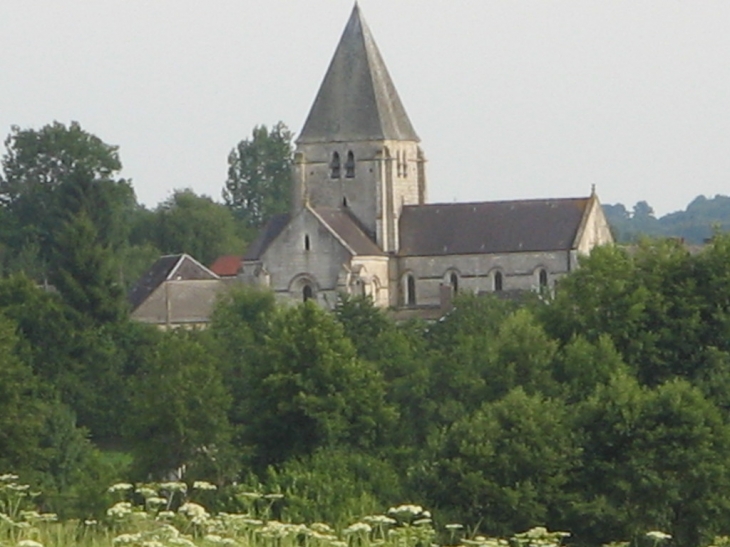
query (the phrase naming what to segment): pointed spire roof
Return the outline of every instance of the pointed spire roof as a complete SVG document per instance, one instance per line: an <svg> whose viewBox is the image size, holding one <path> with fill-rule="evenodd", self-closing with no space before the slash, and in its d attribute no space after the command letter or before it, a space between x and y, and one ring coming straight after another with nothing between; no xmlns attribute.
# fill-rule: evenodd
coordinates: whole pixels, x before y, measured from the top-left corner
<svg viewBox="0 0 730 547"><path fill-rule="evenodd" d="M304 144L336 141L397 140L419 141L403 106L372 35L356 3L312 108L297 141Z"/></svg>

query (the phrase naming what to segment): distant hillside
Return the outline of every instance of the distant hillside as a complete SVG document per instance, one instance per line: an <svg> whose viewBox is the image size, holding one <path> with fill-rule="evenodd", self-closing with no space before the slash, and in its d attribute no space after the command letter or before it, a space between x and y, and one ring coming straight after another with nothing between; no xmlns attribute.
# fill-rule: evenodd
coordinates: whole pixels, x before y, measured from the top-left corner
<svg viewBox="0 0 730 547"><path fill-rule="evenodd" d="M693 200L684 211L677 211L658 218L654 215L654 211L646 201L637 202L630 211L622 204L604 205L604 210L617 241L622 243L633 242L642 236L659 237L679 237L692 244L699 244L711 236L714 230L730 231L730 196L716 195L712 200L700 195Z"/></svg>

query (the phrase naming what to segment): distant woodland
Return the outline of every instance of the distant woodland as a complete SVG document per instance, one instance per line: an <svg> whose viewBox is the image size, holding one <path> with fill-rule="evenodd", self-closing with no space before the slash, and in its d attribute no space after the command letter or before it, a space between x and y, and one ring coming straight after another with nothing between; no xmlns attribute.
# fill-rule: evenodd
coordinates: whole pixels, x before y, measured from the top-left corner
<svg viewBox="0 0 730 547"><path fill-rule="evenodd" d="M656 217L652 208L646 201L637 202L630 211L623 204L604 205L604 211L611 226L616 240L620 243L629 243L638 241L642 237L668 237L682 239L685 243L699 245L709 239L716 231L727 232L730 228L730 196L717 195L710 199L700 194L684 210L671 213L659 218Z"/></svg>
<svg viewBox="0 0 730 547"><path fill-rule="evenodd" d="M138 205L130 182L119 178L119 151L77 126L56 123L37 130L14 129L7 140L0 173L0 245L0 473L13 472L42 493L33 502L62 518L105 519L110 484L121 480L138 485L179 475L187 482L205 480L219 486L218 511L242 511L240 491L283 494L270 508L276 519L292 522L329 522L338 527L404 502L429 507L437 524L462 523L465 534L509 536L538 524L571 531L570 545L589 546L640 538L649 530L664 530L686 547L710 544L715 536L730 534L730 240L712 226L727 221L728 198L696 199L685 212L655 219L646 203L606 208L622 241L632 240L641 233L678 236L694 242L713 237L701 253L690 253L677 239L642 239L630 252L620 246L598 248L551 294L526 293L521 300L459 295L453 310L439 321L398 323L366 299L343 299L332 314L311 303L281 306L270 293L241 289L219 303L208 329L166 332L128 320L125 285L163 252L188 252L209 263L218 253L239 252L267 215L286 205L290 136L283 126L260 128L231 151L223 204L182 190L152 210Z"/></svg>

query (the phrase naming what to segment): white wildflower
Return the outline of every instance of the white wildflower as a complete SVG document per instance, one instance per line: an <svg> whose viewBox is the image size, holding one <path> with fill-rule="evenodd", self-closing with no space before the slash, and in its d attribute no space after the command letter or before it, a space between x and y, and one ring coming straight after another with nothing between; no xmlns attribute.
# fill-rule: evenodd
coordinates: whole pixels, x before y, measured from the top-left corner
<svg viewBox="0 0 730 547"><path fill-rule="evenodd" d="M175 517L175 513L171 511L163 511L159 512L156 518L157 520L172 519Z"/></svg>
<svg viewBox="0 0 730 547"><path fill-rule="evenodd" d="M446 529L451 530L459 530L464 528L465 527L461 524L457 523L453 523L451 524L447 524L445 527Z"/></svg>
<svg viewBox="0 0 730 547"><path fill-rule="evenodd" d="M204 481L195 481L193 484L193 489L198 490L217 490L217 486L208 482Z"/></svg>
<svg viewBox="0 0 730 547"><path fill-rule="evenodd" d="M213 543L217 543L219 544L223 543L223 539L221 536L213 534L209 534L204 537L205 541Z"/></svg>
<svg viewBox="0 0 730 547"><path fill-rule="evenodd" d="M129 483L117 483L108 488L108 492L110 493L121 492L125 492L133 489L133 485Z"/></svg>
<svg viewBox="0 0 730 547"><path fill-rule="evenodd" d="M97 520L93 519L86 519L88 520L84 520L84 525L89 526L94 526L98 524Z"/></svg>
<svg viewBox="0 0 730 547"><path fill-rule="evenodd" d="M168 490L172 492L176 492L187 493L187 485L182 482L177 481L175 482L168 482L160 484L160 488L164 490Z"/></svg>
<svg viewBox="0 0 730 547"><path fill-rule="evenodd" d="M42 543L29 539L25 539L18 542L17 547L44 547Z"/></svg>
<svg viewBox="0 0 730 547"><path fill-rule="evenodd" d="M328 525L324 523L318 522L313 523L309 526L313 531L324 534L329 534L333 533L333 529Z"/></svg>
<svg viewBox="0 0 730 547"><path fill-rule="evenodd" d="M157 540L146 540L141 543L141 547L165 547L163 543Z"/></svg>
<svg viewBox="0 0 730 547"><path fill-rule="evenodd" d="M13 482L19 479L19 476L14 474L2 474L4 475L0 475L0 482Z"/></svg>
<svg viewBox="0 0 730 547"><path fill-rule="evenodd" d="M121 545L132 544L140 542L142 538L140 533L133 534L122 534L114 538L111 542L115 545Z"/></svg>
<svg viewBox="0 0 730 547"><path fill-rule="evenodd" d="M178 512L186 515L191 518L207 516L208 514L205 508L198 504L191 502L187 502L179 507Z"/></svg>
<svg viewBox="0 0 730 547"><path fill-rule="evenodd" d="M141 486L136 489L135 492L136 493L144 497L145 498L156 497L158 492L154 489L147 486Z"/></svg>
<svg viewBox="0 0 730 547"><path fill-rule="evenodd" d="M191 540L184 537L177 537L173 538L170 538L167 542L172 545L175 545L183 547L196 547L194 543Z"/></svg>
<svg viewBox="0 0 730 547"><path fill-rule="evenodd" d="M118 502L107 510L107 516L115 518L123 518L128 515L132 512L132 508L131 503L127 502Z"/></svg>
<svg viewBox="0 0 730 547"><path fill-rule="evenodd" d="M168 502L165 498L154 496L151 497L148 497L145 501L145 503L151 506L155 506L164 505Z"/></svg>
<svg viewBox="0 0 730 547"><path fill-rule="evenodd" d="M369 533L372 531L372 527L368 524L363 522L353 523L342 532L346 535L361 533Z"/></svg>
<svg viewBox="0 0 730 547"><path fill-rule="evenodd" d="M647 537L656 541L660 541L667 540L672 538L672 536L668 534L661 531L651 531L646 533Z"/></svg>
<svg viewBox="0 0 730 547"><path fill-rule="evenodd" d="M421 526L431 524L431 519L429 518L420 518L422 519L415 520L413 523L414 526Z"/></svg>

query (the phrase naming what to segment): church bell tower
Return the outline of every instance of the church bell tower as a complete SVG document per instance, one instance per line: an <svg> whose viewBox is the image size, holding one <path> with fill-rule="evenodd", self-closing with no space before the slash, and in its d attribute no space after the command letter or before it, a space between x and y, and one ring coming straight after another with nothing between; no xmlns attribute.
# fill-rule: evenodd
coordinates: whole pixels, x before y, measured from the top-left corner
<svg viewBox="0 0 730 547"><path fill-rule="evenodd" d="M403 205L424 204L426 196L425 159L419 145L420 140L412 126L371 33L356 3L303 128L296 141L293 177L293 212L307 204L314 208L347 209L384 251L398 251L398 222Z"/></svg>

